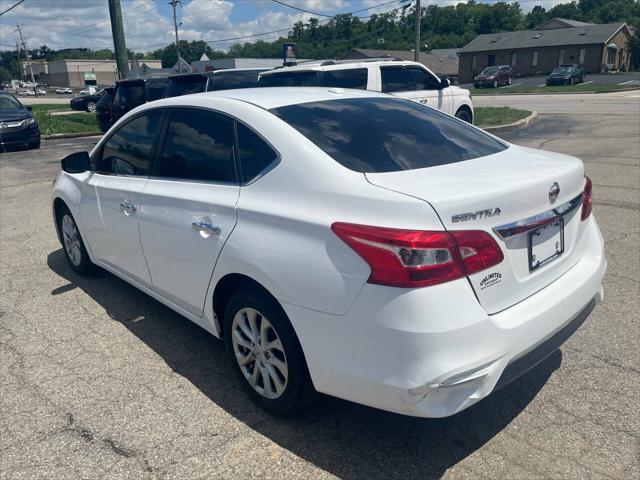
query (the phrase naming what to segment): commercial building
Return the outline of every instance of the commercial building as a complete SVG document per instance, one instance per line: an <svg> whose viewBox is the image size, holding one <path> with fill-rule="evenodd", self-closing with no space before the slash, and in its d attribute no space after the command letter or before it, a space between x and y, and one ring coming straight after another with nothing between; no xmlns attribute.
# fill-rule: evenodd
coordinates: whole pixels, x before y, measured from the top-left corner
<svg viewBox="0 0 640 480"><path fill-rule="evenodd" d="M457 49L435 49L425 52L420 52L419 61L437 75L449 77L455 79L458 75L458 58L456 52ZM354 48L343 57L346 59L359 59L389 57L403 60L414 61L414 51L381 50Z"/></svg>
<svg viewBox="0 0 640 480"><path fill-rule="evenodd" d="M473 40L458 51L459 59L459 81L463 83L472 81L474 77L487 66L500 65L511 65L515 76L546 74L553 70L557 65L574 63L583 65L586 71L591 73L615 70L626 70L630 63L630 54L628 43L632 33L625 23L593 24L558 18L554 18L540 25L533 30L528 30L479 35Z"/></svg>
<svg viewBox="0 0 640 480"><path fill-rule="evenodd" d="M59 60L48 62L32 62L33 71L37 81L46 83L52 86L77 88L89 85L108 85L114 83L118 78L115 60ZM161 60L150 60L136 61L129 61L129 70L142 69L161 69ZM30 73L27 64L23 62L22 66L26 79Z"/></svg>

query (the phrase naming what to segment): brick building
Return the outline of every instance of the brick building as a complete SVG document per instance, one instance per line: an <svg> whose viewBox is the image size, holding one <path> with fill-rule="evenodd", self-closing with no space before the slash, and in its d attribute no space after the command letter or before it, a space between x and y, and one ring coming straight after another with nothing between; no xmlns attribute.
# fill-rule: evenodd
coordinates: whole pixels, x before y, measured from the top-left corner
<svg viewBox="0 0 640 480"><path fill-rule="evenodd" d="M627 69L630 63L630 54L628 43L632 33L625 23L600 24L592 24L570 20L554 18L540 25L535 30L529 30L479 35L473 40L458 51L459 59L459 82L471 82L475 76L487 66L498 65L511 65L515 76L547 74L560 64L578 63L584 66L586 71L591 73Z"/></svg>

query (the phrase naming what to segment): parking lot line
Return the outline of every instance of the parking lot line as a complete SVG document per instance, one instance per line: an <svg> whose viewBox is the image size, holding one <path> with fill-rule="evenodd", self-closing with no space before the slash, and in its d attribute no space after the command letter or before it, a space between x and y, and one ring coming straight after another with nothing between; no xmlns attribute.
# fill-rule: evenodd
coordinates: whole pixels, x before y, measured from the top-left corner
<svg viewBox="0 0 640 480"><path fill-rule="evenodd" d="M593 83L593 80L590 81L581 83L584 85L588 84Z"/></svg>
<svg viewBox="0 0 640 480"><path fill-rule="evenodd" d="M538 85L538 87L544 87L547 85L545 84L540 84L542 85Z"/></svg>
<svg viewBox="0 0 640 480"><path fill-rule="evenodd" d="M625 85L630 83L634 81L635 80L631 80L617 84L618 85Z"/></svg>
<svg viewBox="0 0 640 480"><path fill-rule="evenodd" d="M520 85L523 83L522 82L518 83L509 85L506 85L499 88L508 88Z"/></svg>

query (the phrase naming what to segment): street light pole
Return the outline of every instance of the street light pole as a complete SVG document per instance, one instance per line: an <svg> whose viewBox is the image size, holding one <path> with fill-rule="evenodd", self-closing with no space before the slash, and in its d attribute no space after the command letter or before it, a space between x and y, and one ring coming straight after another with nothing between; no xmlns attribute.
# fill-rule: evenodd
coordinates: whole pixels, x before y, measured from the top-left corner
<svg viewBox="0 0 640 480"><path fill-rule="evenodd" d="M414 61L419 63L420 43L420 34L421 12L421 4L420 0L416 0L415 23L415 38Z"/></svg>
<svg viewBox="0 0 640 480"><path fill-rule="evenodd" d="M181 60L179 47L178 28L176 14L176 8L180 1L181 0L172 0L168 3L173 7L173 16L175 36L175 41L177 56L178 70L180 74L182 69Z"/></svg>

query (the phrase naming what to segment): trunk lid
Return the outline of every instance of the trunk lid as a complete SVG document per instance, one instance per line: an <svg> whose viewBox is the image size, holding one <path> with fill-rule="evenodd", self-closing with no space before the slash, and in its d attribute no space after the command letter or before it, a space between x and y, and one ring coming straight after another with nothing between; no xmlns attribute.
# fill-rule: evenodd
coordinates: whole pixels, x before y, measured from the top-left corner
<svg viewBox="0 0 640 480"><path fill-rule="evenodd" d="M433 207L447 230L483 230L494 236L504 255L504 260L498 265L469 276L469 280L481 304L489 314L501 311L536 293L562 275L578 261L580 253L576 247L583 229L581 218L581 197L584 187L584 169L581 160L569 156L511 145L508 149L493 155L442 166L386 173L366 173L367 180L374 185L422 199ZM534 224L555 216L562 212L562 226L557 222L536 234L518 233L525 223ZM564 242L563 252L535 268L535 263L555 254L556 245ZM556 182L560 188L555 202L550 202L550 189ZM532 269L530 263L531 255L537 255ZM505 226L500 233L495 231Z"/></svg>

